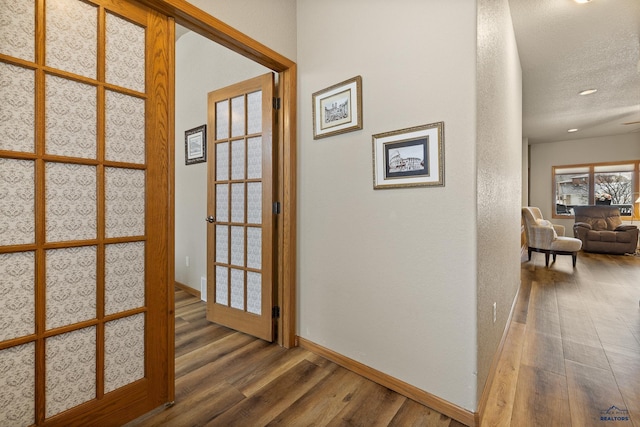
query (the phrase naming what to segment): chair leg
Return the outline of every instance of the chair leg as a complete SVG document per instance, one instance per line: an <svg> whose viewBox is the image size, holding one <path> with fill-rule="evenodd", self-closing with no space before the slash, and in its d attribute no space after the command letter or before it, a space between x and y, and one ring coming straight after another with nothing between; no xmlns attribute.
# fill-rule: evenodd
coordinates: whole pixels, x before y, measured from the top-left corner
<svg viewBox="0 0 640 427"><path fill-rule="evenodd" d="M532 251L529 247L528 249L528 259L530 262L531 258Z"/></svg>
<svg viewBox="0 0 640 427"><path fill-rule="evenodd" d="M547 252L545 252L545 266L548 267L549 265L549 258L550 254L547 250Z"/></svg>
<svg viewBox="0 0 640 427"><path fill-rule="evenodd" d="M577 252L573 252L575 253L572 253L572 257L573 267L575 268L577 260Z"/></svg>
<svg viewBox="0 0 640 427"><path fill-rule="evenodd" d="M553 260L554 264L556 261L556 257L557 255L554 251L553 256Z"/></svg>

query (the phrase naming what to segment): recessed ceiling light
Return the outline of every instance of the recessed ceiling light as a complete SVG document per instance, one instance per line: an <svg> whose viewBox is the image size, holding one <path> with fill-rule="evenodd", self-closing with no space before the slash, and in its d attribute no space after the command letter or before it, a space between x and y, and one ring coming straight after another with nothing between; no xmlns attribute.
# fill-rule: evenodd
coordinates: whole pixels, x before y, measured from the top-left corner
<svg viewBox="0 0 640 427"><path fill-rule="evenodd" d="M576 132L579 130L576 128L572 128L574 129L568 129L567 133L568 132L571 133Z"/></svg>
<svg viewBox="0 0 640 427"><path fill-rule="evenodd" d="M587 3L591 1L592 0L575 0L575 2L580 3Z"/></svg>
<svg viewBox="0 0 640 427"><path fill-rule="evenodd" d="M597 92L597 89L587 89L579 92L579 95L585 96L583 95L589 95Z"/></svg>

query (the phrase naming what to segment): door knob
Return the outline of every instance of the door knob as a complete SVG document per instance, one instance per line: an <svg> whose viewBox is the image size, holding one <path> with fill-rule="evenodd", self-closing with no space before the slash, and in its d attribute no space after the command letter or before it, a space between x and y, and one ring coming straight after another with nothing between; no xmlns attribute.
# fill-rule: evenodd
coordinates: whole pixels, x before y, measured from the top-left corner
<svg viewBox="0 0 640 427"><path fill-rule="evenodd" d="M215 221L215 217L211 215L209 216L205 219L205 220L210 223L214 223Z"/></svg>

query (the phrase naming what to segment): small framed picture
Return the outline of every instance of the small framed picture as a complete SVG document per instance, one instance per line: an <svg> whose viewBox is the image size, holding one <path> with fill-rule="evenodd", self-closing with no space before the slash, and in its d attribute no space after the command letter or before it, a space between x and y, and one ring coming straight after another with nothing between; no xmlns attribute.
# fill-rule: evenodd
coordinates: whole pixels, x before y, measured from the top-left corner
<svg viewBox="0 0 640 427"><path fill-rule="evenodd" d="M201 125L201 126L185 131L185 164L189 165L197 163L206 162L206 125Z"/></svg>
<svg viewBox="0 0 640 427"><path fill-rule="evenodd" d="M444 186L444 121L390 132L373 135L373 153L374 189L422 186Z"/></svg>
<svg viewBox="0 0 640 427"><path fill-rule="evenodd" d="M360 75L353 78L337 84L312 94L313 124L314 139L321 138L362 129L362 80Z"/></svg>

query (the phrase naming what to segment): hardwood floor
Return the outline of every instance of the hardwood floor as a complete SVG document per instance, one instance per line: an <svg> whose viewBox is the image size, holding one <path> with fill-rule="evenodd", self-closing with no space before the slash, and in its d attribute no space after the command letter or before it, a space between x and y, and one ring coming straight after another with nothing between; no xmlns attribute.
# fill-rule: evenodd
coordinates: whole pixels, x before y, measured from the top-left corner
<svg viewBox="0 0 640 427"><path fill-rule="evenodd" d="M640 427L640 257L580 253L576 270L571 267L571 257L559 256L556 263L545 269L543 255L533 253L531 262L522 263L522 283L481 426L571 426L575 427L598 426ZM179 289L176 293L176 402L174 406L134 421L128 426L260 426L271 425L294 426L462 426L458 422L359 376L302 348L288 350L205 321L205 304ZM629 418L621 421L602 421L601 417Z"/></svg>
<svg viewBox="0 0 640 427"><path fill-rule="evenodd" d="M555 264L545 269L543 256L532 255L532 261L523 263L521 288L485 411L482 426L617 426L640 427L640 257L581 253L575 271L571 265L571 258L559 256Z"/></svg>
<svg viewBox="0 0 640 427"><path fill-rule="evenodd" d="M176 290L176 397L174 406L151 414L129 423L127 427L176 426L239 426L248 427L274 425L287 426L404 426L462 427L460 423L345 369L302 348L286 349L209 322L205 318L205 304L182 290Z"/></svg>

